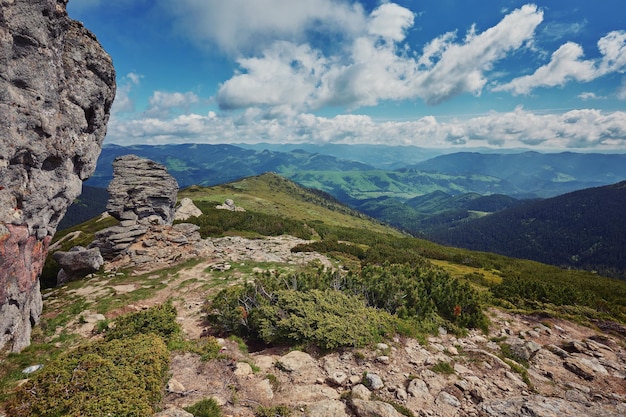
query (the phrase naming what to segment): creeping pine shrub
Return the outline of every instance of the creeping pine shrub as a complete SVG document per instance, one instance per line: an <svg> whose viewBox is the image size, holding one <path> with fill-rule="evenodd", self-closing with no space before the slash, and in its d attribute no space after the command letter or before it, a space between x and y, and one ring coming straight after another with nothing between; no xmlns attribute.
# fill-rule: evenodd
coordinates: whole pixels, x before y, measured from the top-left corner
<svg viewBox="0 0 626 417"><path fill-rule="evenodd" d="M115 326L107 330L105 334L105 340L109 341L115 339L120 339L133 336L131 335L152 333L160 337L167 343L180 335L180 325L176 322L177 312L172 303L169 301L163 304L155 306L146 310L132 313L119 317L115 322Z"/></svg>
<svg viewBox="0 0 626 417"><path fill-rule="evenodd" d="M41 416L45 417L62 416L79 416L83 417L116 416L142 417L152 415L162 398L162 390L169 363L169 353L163 340L154 334L134 335L130 338L92 343L76 349L60 356L49 364L36 376L17 389L16 395L9 403L6 408L7 417Z"/></svg>
<svg viewBox="0 0 626 417"><path fill-rule="evenodd" d="M91 417L102 416L117 416L140 417L152 415L161 401L164 382L169 365L169 352L166 344L181 333L176 318L176 311L170 302L143 311L122 316L116 320L116 327L106 330L105 341L90 343L63 354L46 366L39 374L20 387L6 408L7 417L41 416L46 417L69 416Z"/></svg>

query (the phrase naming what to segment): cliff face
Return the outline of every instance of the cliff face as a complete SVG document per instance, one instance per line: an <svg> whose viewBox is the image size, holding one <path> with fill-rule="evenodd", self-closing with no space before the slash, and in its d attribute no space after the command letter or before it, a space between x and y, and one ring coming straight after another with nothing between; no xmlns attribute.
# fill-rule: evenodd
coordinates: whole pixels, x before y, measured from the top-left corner
<svg viewBox="0 0 626 417"><path fill-rule="evenodd" d="M19 351L30 343L31 328L38 322L41 311L41 300L38 277L41 271L49 243L61 218L72 201L80 194L82 183L94 170L105 134L110 110L115 94L115 74L111 60L93 35L78 22L71 20L66 13L67 0L0 0L0 349L8 344L13 351Z"/></svg>

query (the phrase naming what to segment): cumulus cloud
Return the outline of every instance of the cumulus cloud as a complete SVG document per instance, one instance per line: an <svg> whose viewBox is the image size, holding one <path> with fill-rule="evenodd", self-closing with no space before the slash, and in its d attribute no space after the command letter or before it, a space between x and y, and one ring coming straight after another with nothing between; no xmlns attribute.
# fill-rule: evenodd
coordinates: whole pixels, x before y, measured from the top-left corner
<svg viewBox="0 0 626 417"><path fill-rule="evenodd" d="M493 91L509 91L516 95L528 94L534 89L540 87L549 87L562 86L571 81L588 82L613 72L623 72L626 68L626 31L614 31L598 40L598 48L601 55L601 59L584 59L584 51L580 45L572 42L565 43L556 51L552 55L549 63L539 68L532 74L516 78L505 84L495 87Z"/></svg>
<svg viewBox="0 0 626 417"><path fill-rule="evenodd" d="M285 114L280 117L269 117L260 109L252 109L240 115L218 115L212 111L204 115L187 114L165 119L146 116L132 120L113 119L109 126L107 141L121 144L144 143L256 143L260 142L279 143L321 143L409 145L434 148L452 148L456 146L501 148L520 147L542 150L609 150L622 149L626 144L626 112L605 113L594 109L579 109L560 114L539 114L519 107L511 112L493 112L464 120L458 119L443 121L429 115L414 120L377 122L368 116L354 114L323 117L308 113Z"/></svg>
<svg viewBox="0 0 626 417"><path fill-rule="evenodd" d="M199 96L192 92L179 93L181 92L171 92L155 91L149 99L149 106L146 112L147 115L154 116L166 117L171 114L174 110L178 109L189 110L191 106L200 102Z"/></svg>
<svg viewBox="0 0 626 417"><path fill-rule="evenodd" d="M176 16L179 30L204 46L216 46L222 50L237 56L243 51L260 51L276 40L303 41L309 31L343 33L350 33L360 31L364 25L365 15L361 3L342 0L257 0L253 1L245 0L181 0L174 2L167 0L160 0L160 4Z"/></svg>
<svg viewBox="0 0 626 417"><path fill-rule="evenodd" d="M254 58L239 58L240 71L222 85L217 96L220 106L225 109L243 108L253 106L288 105L298 109L312 110L331 105L342 105L353 109L363 106L375 105L384 100L400 100L420 98L431 104L437 104L457 95L465 93L480 94L487 81L485 73L510 52L532 41L533 33L543 18L543 13L532 5L523 6L507 15L495 26L479 34L473 29L459 42L455 33L446 33L428 43L417 58L404 42L407 30L414 24L414 14L409 10L394 3L384 3L373 11L365 22L364 30L352 38L340 55L330 55L309 45L288 41L276 42Z"/></svg>
<svg viewBox="0 0 626 417"><path fill-rule="evenodd" d="M131 97L131 92L135 86L139 85L143 76L132 72L122 78L118 83L115 99L111 111L112 114L135 112L135 105L134 101Z"/></svg>

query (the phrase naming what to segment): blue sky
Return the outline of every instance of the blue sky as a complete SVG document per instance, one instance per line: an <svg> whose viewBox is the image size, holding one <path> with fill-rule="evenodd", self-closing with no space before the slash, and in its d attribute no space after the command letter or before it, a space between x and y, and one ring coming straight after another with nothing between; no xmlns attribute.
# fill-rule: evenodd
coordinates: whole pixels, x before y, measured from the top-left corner
<svg viewBox="0 0 626 417"><path fill-rule="evenodd" d="M123 144L204 143L351 143L401 145L462 150L475 147L524 148L548 151L626 151L626 7L622 0L546 0L534 3L510 0L367 1L355 0L69 0L68 11L72 18L82 21L96 36L113 58L117 73L118 90L105 143Z"/></svg>

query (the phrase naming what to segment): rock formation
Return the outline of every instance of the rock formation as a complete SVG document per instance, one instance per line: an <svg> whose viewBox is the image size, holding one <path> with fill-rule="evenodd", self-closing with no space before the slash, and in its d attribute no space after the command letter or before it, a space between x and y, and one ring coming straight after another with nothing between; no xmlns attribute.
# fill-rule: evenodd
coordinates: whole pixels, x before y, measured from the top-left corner
<svg viewBox="0 0 626 417"><path fill-rule="evenodd" d="M110 108L115 94L115 75L111 59L101 47L94 36L79 23L68 18L65 7L68 0L2 0L0 12L0 349L7 345L15 352L30 344L31 327L38 322L42 306L38 280L50 241L67 208L80 193L82 184L93 172L106 131Z"/></svg>
<svg viewBox="0 0 626 417"><path fill-rule="evenodd" d="M108 213L120 221L119 225L108 228L98 232L92 247L98 247L105 259L112 260L122 253L140 236L144 235L151 225L171 225L174 217L178 188L176 180L169 174L164 166L148 159L138 157L134 155L126 155L115 159L113 163L114 176L107 189L110 195L107 207Z"/></svg>

